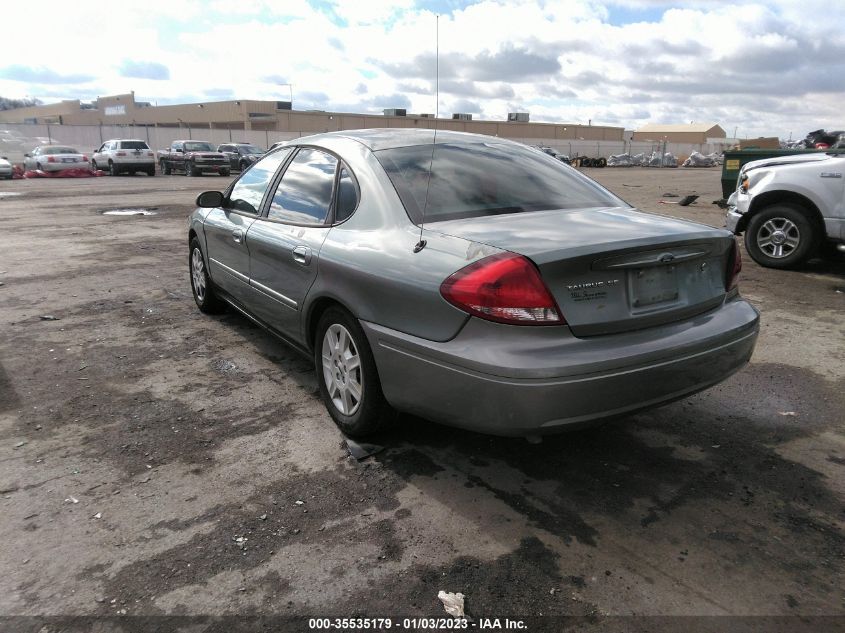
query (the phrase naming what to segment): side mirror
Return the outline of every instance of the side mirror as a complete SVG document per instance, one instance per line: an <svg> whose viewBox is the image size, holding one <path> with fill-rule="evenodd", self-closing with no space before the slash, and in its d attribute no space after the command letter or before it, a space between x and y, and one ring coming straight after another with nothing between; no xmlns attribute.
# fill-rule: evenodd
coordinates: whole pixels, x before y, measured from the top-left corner
<svg viewBox="0 0 845 633"><path fill-rule="evenodd" d="M212 208L223 207L225 199L223 194L218 191L207 191L197 195L196 202L197 206L204 208Z"/></svg>

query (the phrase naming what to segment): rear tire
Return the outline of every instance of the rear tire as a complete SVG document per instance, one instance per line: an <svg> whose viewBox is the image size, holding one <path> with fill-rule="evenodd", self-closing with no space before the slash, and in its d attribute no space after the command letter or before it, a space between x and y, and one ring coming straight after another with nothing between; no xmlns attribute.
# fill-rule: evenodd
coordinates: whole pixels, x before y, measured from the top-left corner
<svg viewBox="0 0 845 633"><path fill-rule="evenodd" d="M374 433L384 426L393 411L384 397L374 359L365 335L359 323L348 311L339 307L330 307L321 315L316 330L314 344L314 360L321 396L329 414L344 434L351 437L364 437Z"/></svg>
<svg viewBox="0 0 845 633"><path fill-rule="evenodd" d="M803 208L787 204L775 204L761 210L752 217L745 231L744 240L747 252L761 266L780 269L791 269L800 266L816 251L821 235L819 230Z"/></svg>
<svg viewBox="0 0 845 633"><path fill-rule="evenodd" d="M161 159L160 164L160 168L161 172L165 175L171 175L172 171L172 169L167 161Z"/></svg>
<svg viewBox="0 0 845 633"><path fill-rule="evenodd" d="M190 241L189 254L189 270L193 297L200 311L209 314L221 313L225 308L225 304L216 294L213 283L209 277L199 242L196 237Z"/></svg>
<svg viewBox="0 0 845 633"><path fill-rule="evenodd" d="M155 168L156 167L153 167L147 170L147 172L148 176L153 177L156 175Z"/></svg>

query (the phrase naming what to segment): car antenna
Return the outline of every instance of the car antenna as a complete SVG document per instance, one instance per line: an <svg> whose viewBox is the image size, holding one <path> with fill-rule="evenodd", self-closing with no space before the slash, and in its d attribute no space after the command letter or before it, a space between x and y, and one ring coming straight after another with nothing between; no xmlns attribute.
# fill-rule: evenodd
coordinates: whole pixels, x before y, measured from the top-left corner
<svg viewBox="0 0 845 633"><path fill-rule="evenodd" d="M418 253L426 247L427 241L423 239L423 232L426 212L428 203L430 186L432 174L433 158L436 144L437 122L439 114L439 14L436 15L436 57L435 90L436 96L434 129L425 198L420 227L420 237L418 242L414 247L413 252Z"/></svg>

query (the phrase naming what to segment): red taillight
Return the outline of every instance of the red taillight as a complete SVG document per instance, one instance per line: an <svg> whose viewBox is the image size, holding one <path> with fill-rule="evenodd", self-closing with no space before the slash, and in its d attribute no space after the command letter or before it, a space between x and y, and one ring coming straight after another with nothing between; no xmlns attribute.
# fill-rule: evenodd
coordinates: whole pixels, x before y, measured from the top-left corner
<svg viewBox="0 0 845 633"><path fill-rule="evenodd" d="M523 256L510 253L501 253L480 260L454 273L441 284L440 291L443 297L458 308L481 318L502 323L526 325L560 325L566 323L554 299L542 280L536 267Z"/></svg>
<svg viewBox="0 0 845 633"><path fill-rule="evenodd" d="M48 156L47 162L51 163L55 163L56 161L55 157L53 156Z"/></svg>
<svg viewBox="0 0 845 633"><path fill-rule="evenodd" d="M116 152L116 156L126 156L126 152L122 152L118 151L120 152Z"/></svg>
<svg viewBox="0 0 845 633"><path fill-rule="evenodd" d="M154 156L153 152L147 152L147 156L151 156L150 157Z"/></svg>
<svg viewBox="0 0 845 633"><path fill-rule="evenodd" d="M728 259L728 264L726 268L725 283L726 291L730 291L736 288L738 284L739 273L741 272L742 266L741 252L735 238L732 243L731 252Z"/></svg>

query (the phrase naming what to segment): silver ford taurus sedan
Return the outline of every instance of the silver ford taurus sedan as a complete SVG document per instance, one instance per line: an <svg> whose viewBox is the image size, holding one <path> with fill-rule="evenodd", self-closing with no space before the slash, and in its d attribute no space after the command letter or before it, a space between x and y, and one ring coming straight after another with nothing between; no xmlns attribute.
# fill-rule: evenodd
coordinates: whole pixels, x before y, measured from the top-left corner
<svg viewBox="0 0 845 633"><path fill-rule="evenodd" d="M571 167L534 148L493 137L440 131L422 130L342 131L296 139L266 154L222 192L203 192L188 223L189 262L194 299L202 312L215 312L228 304L314 359L322 396L333 419L351 437L373 433L397 409L456 426L501 435L535 436L653 407L705 389L739 370L751 357L759 329L759 313L738 294L737 279L742 263L734 237L725 230L640 212Z"/></svg>

